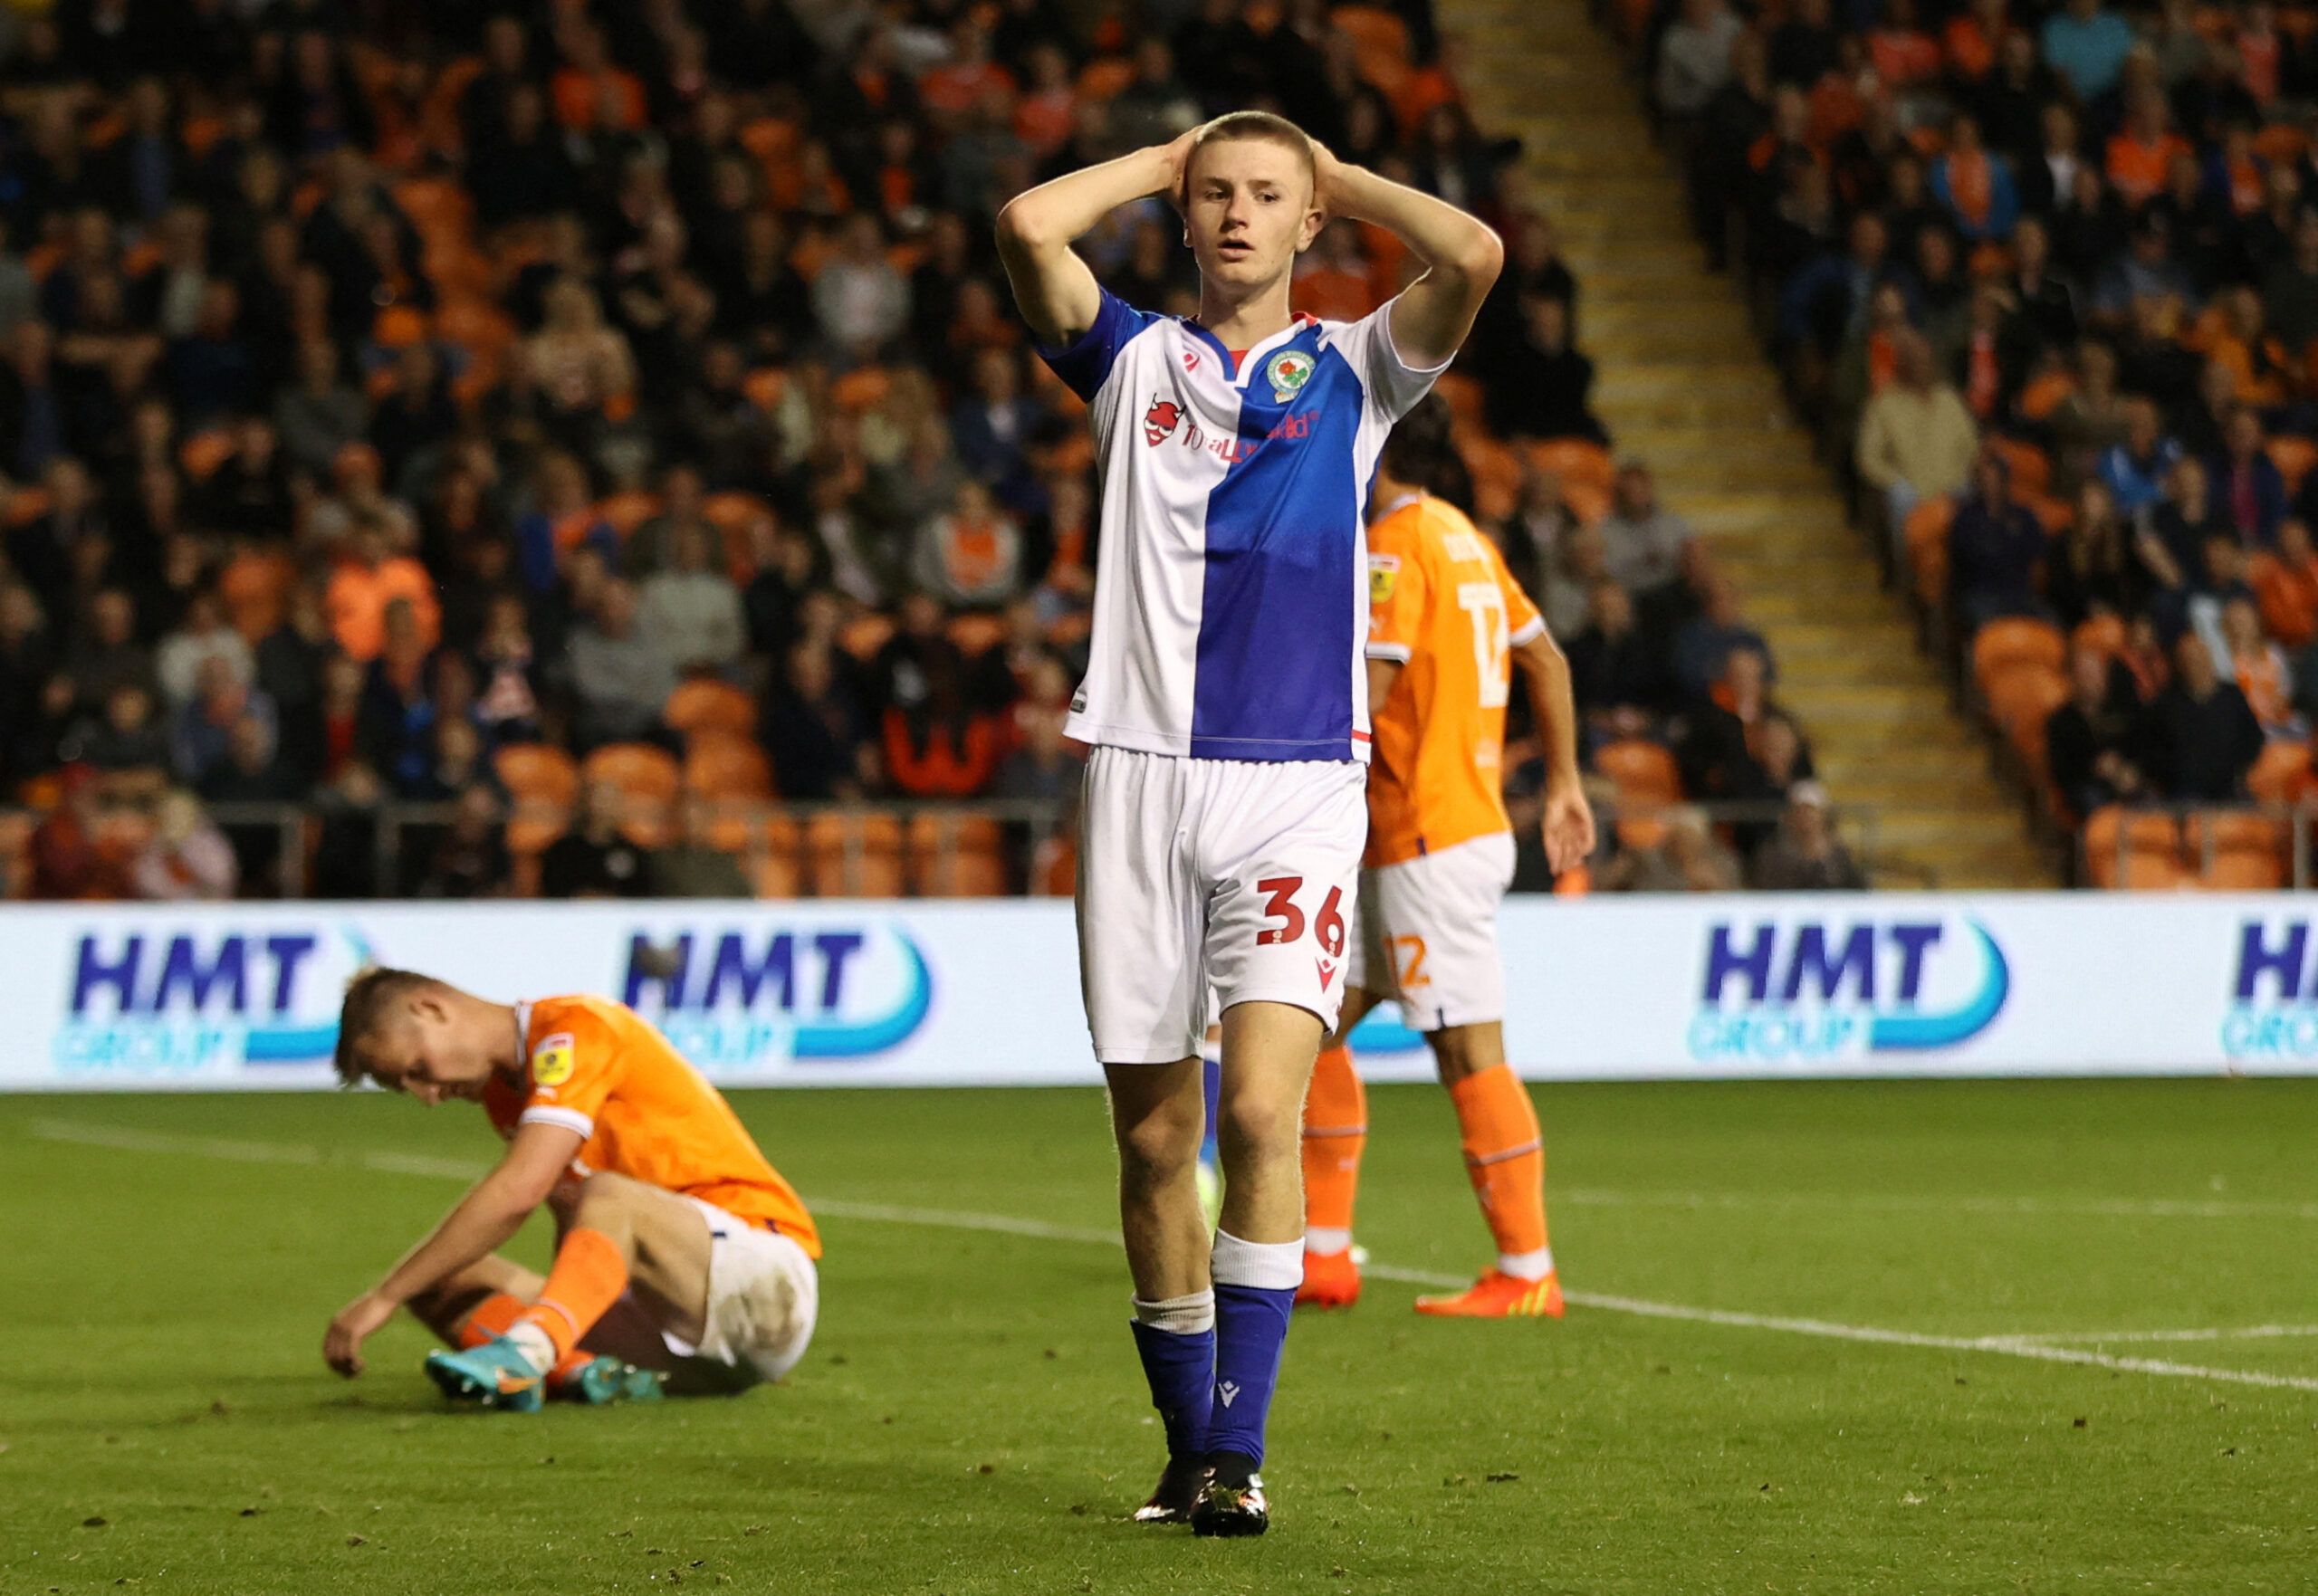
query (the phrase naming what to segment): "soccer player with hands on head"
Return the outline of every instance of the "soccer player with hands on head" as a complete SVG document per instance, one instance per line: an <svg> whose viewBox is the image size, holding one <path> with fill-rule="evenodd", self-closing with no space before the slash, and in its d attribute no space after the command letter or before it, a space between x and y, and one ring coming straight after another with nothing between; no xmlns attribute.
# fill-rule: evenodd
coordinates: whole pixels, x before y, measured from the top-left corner
<svg viewBox="0 0 2318 1596"><path fill-rule="evenodd" d="M1502 1023L1507 994L1495 922L1515 867L1515 842L1502 795L1501 750L1513 670L1518 664L1547 758L1542 841L1557 874L1579 866L1595 847L1595 822L1582 788L1569 667L1539 614L1489 540L1454 507L1426 490L1442 480L1453 448L1447 405L1432 396L1403 418L1384 447L1371 500L1368 689L1376 723L1358 922L1338 1028L1317 1059L1307 1104L1303 1144L1307 1228L1300 1306L1350 1307L1361 1286L1351 1231L1366 1103L1344 1038L1377 1001L1397 999L1406 1023L1425 1035L1459 1118L1468 1174L1498 1247L1498 1263L1463 1293L1418 1298L1419 1312L1457 1317L1560 1316L1564 1303L1547 1235L1542 1134L1527 1087L1506 1061Z"/></svg>
<svg viewBox="0 0 2318 1596"><path fill-rule="evenodd" d="M732 1393L783 1375L803 1357L818 1318L819 1237L799 1195L768 1161L724 1099L656 1030L622 1003L580 996L497 1004L423 974L376 968L351 982L343 1003L336 1066L349 1086L368 1080L432 1105L449 1099L479 1103L507 1145L503 1158L397 1266L332 1319L324 1342L325 1360L349 1378L363 1371L363 1342L405 1307L454 1348L427 1357L427 1374L453 1399L500 1410L533 1411L549 1397L596 1403L669 1394ZM542 1204L558 1223L557 1253L544 1279L497 1253Z"/></svg>
<svg viewBox="0 0 2318 1596"><path fill-rule="evenodd" d="M1222 1535L1262 1534L1270 1511L1260 1477L1267 1421L1305 1251L1298 1138L1305 1089L1319 1044L1337 1020L1366 816L1368 593L1362 500L1386 435L1453 358L1502 263L1502 244L1488 226L1445 203L1336 159L1285 119L1252 110L1221 117L1173 140L1057 178L1012 199L998 217L998 243L1019 306L1050 367L1089 405L1103 500L1090 662L1067 731L1091 747L1084 795L1078 904L1082 980L1090 1031L1112 1102L1136 1343L1170 1451L1159 1485L1136 1517ZM1175 205L1202 277L1199 314L1179 320L1130 307L1101 288L1071 244L1118 206L1159 196ZM1336 216L1371 222L1398 234L1426 271L1388 304L1355 322L1324 322L1289 311L1294 260ZM1212 1239L1200 1210L1195 1170L1203 1123L1200 1055L1212 982L1223 1023L1218 1132L1226 1196Z"/></svg>

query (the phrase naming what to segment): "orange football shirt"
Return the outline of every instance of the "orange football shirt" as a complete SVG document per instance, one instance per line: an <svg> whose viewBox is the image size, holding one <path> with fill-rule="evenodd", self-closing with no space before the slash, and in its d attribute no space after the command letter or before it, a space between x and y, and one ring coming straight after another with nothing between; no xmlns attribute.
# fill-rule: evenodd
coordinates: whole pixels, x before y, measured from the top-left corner
<svg viewBox="0 0 2318 1596"><path fill-rule="evenodd" d="M623 1004L599 998L574 996L541 999L522 1008L525 1059L519 1077L494 1077L484 1095L485 1109L503 1137L512 1138L522 1123L547 1123L571 1129L584 1139L572 1161L575 1174L610 1171L701 1200L792 1238L813 1258L822 1254L817 1229L798 1193L771 1166L721 1094L651 1025Z"/></svg>
<svg viewBox="0 0 2318 1596"><path fill-rule="evenodd" d="M1394 505L1368 530L1371 609L1366 656L1403 665L1385 703L1371 706L1374 741L1367 792L1370 825L1365 864L1371 868L1394 864L1511 827L1501 793L1501 745L1510 684L1510 649L1543 634L1544 619L1506 568L1495 547L1454 505L1421 494Z"/></svg>

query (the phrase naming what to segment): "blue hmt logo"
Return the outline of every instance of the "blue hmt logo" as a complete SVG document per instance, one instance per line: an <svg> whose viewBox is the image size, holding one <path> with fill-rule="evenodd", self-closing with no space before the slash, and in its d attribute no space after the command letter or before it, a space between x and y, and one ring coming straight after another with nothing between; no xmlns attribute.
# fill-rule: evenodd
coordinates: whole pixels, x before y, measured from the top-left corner
<svg viewBox="0 0 2318 1596"><path fill-rule="evenodd" d="M1926 1053L1957 1046L1982 1032L2001 1011L2009 993L2009 967L1995 938L1976 920L1963 922L1968 937L1952 940L1943 921L1825 922L1764 920L1748 926L1718 921L1709 931L1700 1002L1687 1037L1692 1058L1706 1062L1824 1061L1887 1054Z"/></svg>
<svg viewBox="0 0 2318 1596"><path fill-rule="evenodd" d="M622 989L622 1000L653 1018L681 1053L705 1068L737 1069L800 1061L857 1059L888 1051L914 1035L932 1010L934 982L917 942L896 926L686 930L666 937L638 931L630 937Z"/></svg>
<svg viewBox="0 0 2318 1596"><path fill-rule="evenodd" d="M2224 1056L2233 1061L2318 1059L2318 969L2309 920L2297 918L2269 923L2249 920L2241 925L2235 963L2232 1005L2222 1025Z"/></svg>
<svg viewBox="0 0 2318 1596"><path fill-rule="evenodd" d="M357 931L275 927L259 931L188 929L79 936L73 958L68 1019L53 1040L53 1057L60 1071L74 1075L118 1071L163 1075L212 1073L241 1066L309 1066L330 1058L337 1041L339 1000L345 979L370 960L370 949Z"/></svg>

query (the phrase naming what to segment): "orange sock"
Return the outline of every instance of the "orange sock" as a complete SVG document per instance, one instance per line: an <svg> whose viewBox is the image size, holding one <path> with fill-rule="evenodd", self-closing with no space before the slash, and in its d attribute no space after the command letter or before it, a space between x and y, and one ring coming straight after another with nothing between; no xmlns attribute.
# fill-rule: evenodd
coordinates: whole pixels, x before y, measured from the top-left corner
<svg viewBox="0 0 2318 1596"><path fill-rule="evenodd" d="M618 1245L606 1234L591 1228L573 1228L562 1240L539 1299L522 1313L520 1322L537 1326L552 1345L557 1364L570 1354L585 1333L628 1286L628 1270Z"/></svg>
<svg viewBox="0 0 2318 1596"><path fill-rule="evenodd" d="M522 1317L529 1305L512 1295L503 1292L492 1294L475 1306L459 1331L458 1343L461 1351L473 1348L505 1334ZM551 1384L571 1376L591 1361L591 1355L575 1349L563 1354L549 1375Z"/></svg>
<svg viewBox="0 0 2318 1596"><path fill-rule="evenodd" d="M1456 1081L1449 1088L1462 1131L1462 1146L1469 1176L1499 1251L1499 1266L1504 1273L1535 1280L1552 1271L1543 1189L1545 1163L1540 1127L1526 1086L1506 1064Z"/></svg>
<svg viewBox="0 0 2318 1596"><path fill-rule="evenodd" d="M1302 1163L1307 1207L1307 1247L1320 1254L1340 1253L1349 1247L1360 1165L1367 1128L1364 1085L1355 1071L1348 1047L1338 1046L1319 1054L1307 1091L1302 1134Z"/></svg>

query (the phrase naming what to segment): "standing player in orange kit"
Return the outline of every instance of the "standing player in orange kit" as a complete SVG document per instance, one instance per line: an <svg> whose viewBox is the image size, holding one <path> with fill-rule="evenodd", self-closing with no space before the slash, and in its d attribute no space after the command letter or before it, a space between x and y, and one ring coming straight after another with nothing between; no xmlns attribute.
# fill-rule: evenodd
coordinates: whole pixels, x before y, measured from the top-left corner
<svg viewBox="0 0 2318 1596"><path fill-rule="evenodd" d="M509 1005L488 1001L423 974L373 969L350 983L342 1009L337 1066L348 1085L368 1079L432 1105L450 1098L480 1103L507 1145L503 1158L379 1283L337 1314L325 1338L326 1361L348 1377L362 1371L361 1343L405 1306L457 1350L429 1354L426 1371L449 1397L500 1410L535 1410L549 1395L589 1402L692 1391L733 1391L785 1374L803 1356L817 1321L819 1235L797 1192L771 1167L723 1096L631 1008L608 999L569 996ZM543 1202L558 1219L558 1250L545 1279L496 1254Z"/></svg>
<svg viewBox="0 0 2318 1596"><path fill-rule="evenodd" d="M1359 918L1341 1020L1317 1061L1306 1104L1303 1157L1307 1213L1301 1306L1344 1307L1357 1300L1361 1278L1351 1244L1352 1213L1365 1131L1365 1098L1344 1038L1377 1001L1397 999L1408 1025L1424 1033L1459 1116L1468 1173L1498 1248L1497 1264L1463 1293L1418 1298L1418 1312L1449 1316L1558 1316L1564 1309L1546 1228L1542 1135L1527 1088L1506 1061L1502 1026L1506 984L1496 936L1496 912L1514 872L1515 845L1501 791L1501 747L1512 664L1519 664L1547 760L1543 834L1556 872L1578 865L1593 849L1595 825L1581 788L1570 678L1566 659L1492 544L1455 507L1429 494L1451 447L1447 404L1430 397L1399 422L1384 446L1370 502L1371 620L1366 652L1375 732Z"/></svg>

